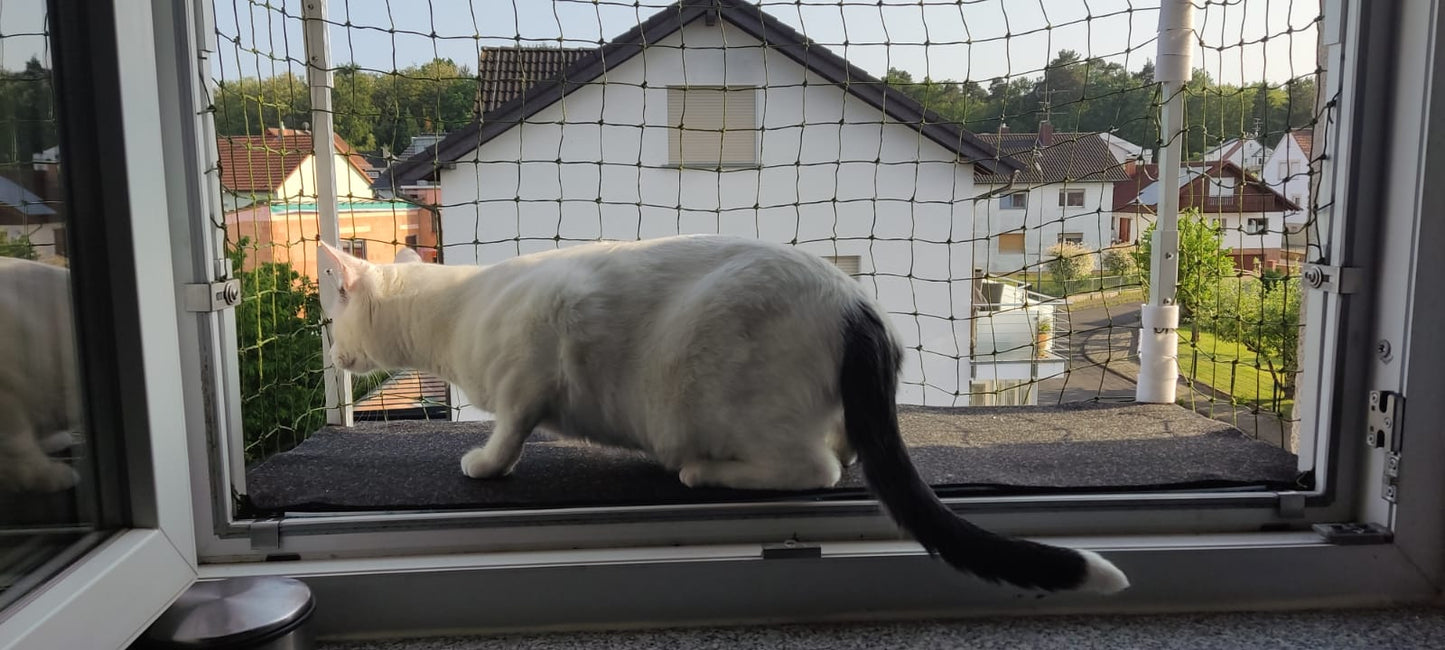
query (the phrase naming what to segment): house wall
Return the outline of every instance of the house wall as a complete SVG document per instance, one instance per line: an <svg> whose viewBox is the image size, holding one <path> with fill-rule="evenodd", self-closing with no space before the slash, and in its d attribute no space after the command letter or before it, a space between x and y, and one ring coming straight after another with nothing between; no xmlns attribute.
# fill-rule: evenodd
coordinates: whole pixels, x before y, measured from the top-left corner
<svg viewBox="0 0 1445 650"><path fill-rule="evenodd" d="M5 232L9 240L13 242L24 238L28 239L36 254L41 259L45 259L58 256L55 242L57 233L63 232L65 224L57 222L39 222L20 225L10 225L0 226L0 231Z"/></svg>
<svg viewBox="0 0 1445 650"><path fill-rule="evenodd" d="M314 155L308 155L284 181L271 198L278 200L315 200L317 196L317 181L316 160ZM372 199L376 195L371 188L371 180L352 165L346 156L337 154L335 160L336 195L340 201Z"/></svg>
<svg viewBox="0 0 1445 650"><path fill-rule="evenodd" d="M606 74L607 83L581 88L442 171L442 233L447 264L491 263L522 254L595 239L644 239L684 233L723 233L789 243L819 255L860 255L864 283L887 308L908 350L899 400L906 403L955 404L954 392L967 393L970 292L973 168L908 126L884 123L883 113L759 43L725 21L713 28L696 21ZM757 86L760 166L719 171L669 167L666 87L683 84ZM462 411L462 419L481 417L474 411Z"/></svg>
<svg viewBox="0 0 1445 650"><path fill-rule="evenodd" d="M1057 244L1062 233L1081 233L1085 246L1096 251L1113 244L1115 219L1112 211L1113 183L1042 184L1028 189L1029 196L1026 209L1004 209L1002 198L979 200L972 207L975 213L973 233L976 238L974 256L976 266L993 274L1005 274L1023 270L1036 271L1041 263L1049 259L1048 250ZM1000 250L1000 234L1018 231L1022 228L1025 236L1024 253L1005 253ZM1082 189L1085 194L1083 207L1059 207L1058 192L1068 189ZM1004 186L991 186L997 191Z"/></svg>
<svg viewBox="0 0 1445 650"><path fill-rule="evenodd" d="M255 206L227 214L227 238L234 243L242 236L251 238L255 248L248 251L243 270L251 270L264 263L288 263L301 274L314 280L318 277L316 240L320 224L315 211L291 211L274 214L269 206ZM391 263L400 248L404 247L407 234L424 235L423 224L431 222L430 210L415 207L400 210L341 210L338 215L340 238L366 240L365 258L376 263ZM418 240L425 261L428 257L424 249L435 249L434 233L431 240Z"/></svg>

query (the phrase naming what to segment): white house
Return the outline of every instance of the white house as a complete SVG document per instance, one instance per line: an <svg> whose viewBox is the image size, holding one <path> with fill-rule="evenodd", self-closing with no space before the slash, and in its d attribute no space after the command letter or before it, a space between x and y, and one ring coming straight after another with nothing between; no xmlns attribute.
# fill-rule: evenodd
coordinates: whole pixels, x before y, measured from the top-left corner
<svg viewBox="0 0 1445 650"><path fill-rule="evenodd" d="M1106 143L1117 162L1123 163L1129 160L1141 160L1146 163L1152 162L1152 151L1111 133L1099 133L1098 136Z"/></svg>
<svg viewBox="0 0 1445 650"><path fill-rule="evenodd" d="M1286 237L1291 246L1302 250L1305 245L1305 228L1311 188L1311 174L1314 169L1312 155L1313 129L1297 129L1285 133L1265 163L1261 175L1265 183L1301 208L1286 213L1285 220L1287 230Z"/></svg>
<svg viewBox="0 0 1445 650"><path fill-rule="evenodd" d="M479 121L381 175L377 187L402 187L426 178L441 185L443 259L449 264L492 263L525 253L599 239L643 239L683 233L724 233L791 243L856 272L888 309L907 348L900 402L950 405L968 402L970 383L973 246L975 171L1003 175L1012 169L986 142L926 112L922 107L747 2L682 0L488 113ZM463 410L462 419L482 416Z"/></svg>
<svg viewBox="0 0 1445 650"><path fill-rule="evenodd" d="M1290 244L1285 238L1287 214L1300 208L1258 178L1228 161L1189 161L1181 166L1178 189L1180 211L1196 211L1203 217L1220 226L1222 245L1228 248L1237 268L1248 272L1298 264L1302 260L1303 250ZM1141 229L1153 221L1159 200L1168 189L1160 186L1157 165L1134 164L1129 166L1130 178L1120 183L1116 193L1115 218L1133 220Z"/></svg>
<svg viewBox="0 0 1445 650"><path fill-rule="evenodd" d="M311 132L302 130L269 128L263 135L221 136L217 138L218 156L223 205L227 212L258 204L281 202L315 202L317 190L317 171ZM338 198L349 201L374 199L369 163L338 135L335 139L335 185Z"/></svg>
<svg viewBox="0 0 1445 650"><path fill-rule="evenodd" d="M976 180L989 190L990 199L974 205L975 266L992 274L1007 274L1022 271L1037 272L1050 257L1049 249L1065 241L1081 244L1096 251L1119 242L1113 211L1115 183L1128 179L1124 164L1116 158L1109 144L1097 133L1054 132L1046 121L1037 133L1003 132L979 135L1024 169L1016 174L980 174Z"/></svg>
<svg viewBox="0 0 1445 650"><path fill-rule="evenodd" d="M1271 154L1271 150L1253 138L1234 138L1223 142L1203 155L1202 160L1207 162L1228 161L1248 172L1258 174Z"/></svg>

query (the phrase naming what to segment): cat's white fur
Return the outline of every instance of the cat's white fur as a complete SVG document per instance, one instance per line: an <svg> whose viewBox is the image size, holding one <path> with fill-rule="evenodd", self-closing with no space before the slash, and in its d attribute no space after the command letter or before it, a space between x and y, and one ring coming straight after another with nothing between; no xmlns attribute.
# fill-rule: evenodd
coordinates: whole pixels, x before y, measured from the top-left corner
<svg viewBox="0 0 1445 650"><path fill-rule="evenodd" d="M849 276L820 258L783 245L719 236L685 236L634 242L602 242L523 256L484 268L410 263L374 265L323 245L340 287L339 298L324 306L331 319L332 360L353 373L395 368L416 368L456 384L475 405L496 415L493 433L484 445L463 455L460 469L471 478L507 475L519 460L525 439L537 428L608 445L644 450L688 485L791 490L832 487L854 455L845 432L840 382L846 343L866 361L869 353L844 334L851 314L872 313L878 374L871 386L893 386L895 368L879 358L896 358L897 338L886 332L885 311ZM995 539L984 531L960 532L945 525L955 517L923 486L890 505L928 513L927 526L938 534L956 561L972 539ZM1105 559L1084 551L1066 568L1078 582L1066 587L1108 593L1127 587L1127 578ZM877 476L895 488L906 475L918 478L905 458L891 410L879 416L889 432L849 432L893 441L894 450L861 458L889 468ZM1037 567L1031 551L1006 541L1011 564ZM986 573L993 558L977 557L962 562ZM893 395L877 393L879 401L891 402ZM414 253L398 261L416 262Z"/></svg>
<svg viewBox="0 0 1445 650"><path fill-rule="evenodd" d="M496 429L486 445L463 456L461 468L470 478L501 477L518 462L525 439L536 427L613 446L645 450L689 485L797 489L831 487L841 475L840 457L852 461L842 437L837 377L842 334L838 315L850 304L871 300L855 281L822 259L782 246L732 238L686 237L638 242L591 244L520 257L488 267L411 264L371 265L331 249L347 299L330 307L334 362L354 372L409 366L455 383L473 404L496 415Z"/></svg>
<svg viewBox="0 0 1445 650"><path fill-rule="evenodd" d="M71 467L48 456L73 444L72 432L80 423L75 345L68 270L52 265L11 258L0 258L0 491L57 492L75 485L79 477Z"/></svg>

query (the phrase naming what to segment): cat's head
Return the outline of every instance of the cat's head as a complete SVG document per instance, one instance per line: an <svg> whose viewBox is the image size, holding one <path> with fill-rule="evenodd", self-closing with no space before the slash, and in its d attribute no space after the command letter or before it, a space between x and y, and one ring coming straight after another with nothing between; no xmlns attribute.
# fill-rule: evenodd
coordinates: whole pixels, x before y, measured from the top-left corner
<svg viewBox="0 0 1445 650"><path fill-rule="evenodd" d="M389 368L394 365L378 358L378 353L386 351L391 344L385 332L378 330L378 324L374 318L376 301L394 286L395 270L386 267L401 264L421 262L419 255L411 248L403 248L397 254L393 265L377 265L349 254L320 241L320 250L328 264L323 264L323 273L335 278L338 289L335 296L321 305L330 321L329 332L331 339L330 359L339 367L355 373L363 373Z"/></svg>

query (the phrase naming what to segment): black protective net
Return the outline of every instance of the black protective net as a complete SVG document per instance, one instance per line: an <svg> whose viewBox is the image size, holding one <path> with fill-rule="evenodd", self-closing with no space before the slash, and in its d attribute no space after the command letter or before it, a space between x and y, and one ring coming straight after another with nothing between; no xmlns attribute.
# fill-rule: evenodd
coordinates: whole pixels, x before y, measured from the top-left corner
<svg viewBox="0 0 1445 650"><path fill-rule="evenodd" d="M1318 169L1330 101L1317 92L1319 2L1203 2L1196 4L1194 73L1185 90L1185 131L1159 134L1161 90L1153 80L1158 2L1011 2L986 0L887 2L741 0L496 2L435 0L411 5L331 0L327 15L334 78L332 116L337 134L340 235L350 251L384 263L405 245L435 264L479 264L600 239L642 239L682 233L725 233L785 242L834 261L878 295L908 347L900 403L936 406L1014 405L1133 400L1138 371L1139 304L1147 300L1151 226L1162 192L1180 192L1181 403L1288 449L1301 334L1299 264L1310 258L1311 178ZM216 2L215 116L228 232L248 285L240 319L247 456L257 458L291 447L321 425L323 364L314 299L316 214L310 100L300 2ZM373 391L378 378L359 383L357 409L367 418L476 418L479 414L432 378L406 372ZM1177 137L1185 146L1179 188L1157 185L1160 146Z"/></svg>

